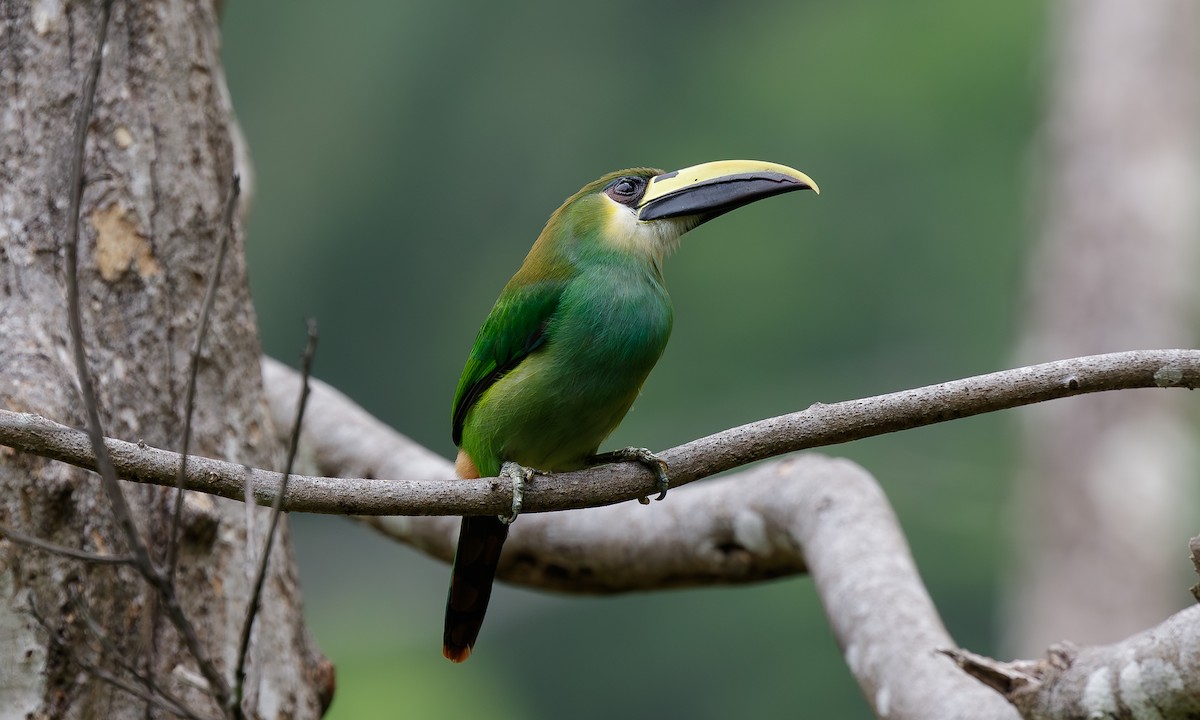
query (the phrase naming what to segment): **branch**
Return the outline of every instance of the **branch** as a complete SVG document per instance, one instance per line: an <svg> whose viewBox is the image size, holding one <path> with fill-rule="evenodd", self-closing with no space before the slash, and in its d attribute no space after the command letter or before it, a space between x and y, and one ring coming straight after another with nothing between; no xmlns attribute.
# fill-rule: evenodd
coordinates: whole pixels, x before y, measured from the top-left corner
<svg viewBox="0 0 1200 720"><path fill-rule="evenodd" d="M952 644L918 575L903 535L882 491L866 471L848 461L805 454L674 491L667 502L646 507L630 503L564 514L523 515L513 527L501 558L499 576L506 581L559 591L601 593L749 582L810 571L851 670L881 718L1015 718L1015 712L1001 697L965 677L934 651ZM327 385L314 383L303 443L322 471L341 470L393 474L422 457L423 449L383 425ZM370 517L361 519L389 535L448 561L453 554L458 518L428 517ZM295 372L268 360L263 365L269 408L281 429L294 404Z"/></svg>
<svg viewBox="0 0 1200 720"><path fill-rule="evenodd" d="M95 460L95 468L102 478L104 489L113 507L113 512L139 568L152 568L148 552L141 542L133 516L118 483L117 475L103 442L103 431L93 383L87 360L83 336L78 274L79 217L81 212L87 132L91 119L114 0L105 0L101 5L101 14L97 30L97 41L80 94L80 105L75 121L70 167L69 188L68 224L64 241L68 319L73 357L87 418L88 438Z"/></svg>
<svg viewBox="0 0 1200 720"><path fill-rule="evenodd" d="M245 718L242 707L243 693L246 675L246 664L254 621L257 615L272 549L282 514L282 504L297 454L305 410L310 390L310 375L317 344L317 323L311 319L307 322L307 341L301 364L300 393L294 418L289 434L286 464L279 491L272 505L270 521L256 573L241 632L234 675L233 702L235 717Z"/></svg>
<svg viewBox="0 0 1200 720"><path fill-rule="evenodd" d="M1189 542L1189 550L1191 562L1196 573L1200 575L1200 536L1195 536ZM1197 602L1200 602L1200 582L1190 587L1190 591Z"/></svg>
<svg viewBox="0 0 1200 720"><path fill-rule="evenodd" d="M224 262L235 231L234 224L235 210L240 194L240 177L236 172L232 177L223 215L223 227L205 295L190 356L185 398L184 419L180 452L181 456L176 482L173 513L168 537L167 564L166 575L172 582L176 574L178 558L179 530L181 525L184 493L183 479L185 475L190 445L200 361L205 337L207 333Z"/></svg>
<svg viewBox="0 0 1200 720"><path fill-rule="evenodd" d="M1200 655L1194 650L1200 646L1200 606L1192 606L1175 614L1159 625L1111 645L1080 649L1069 643L1059 643L1048 649L1045 659L1004 662L959 649L943 650L968 674L1007 698L1025 718L1057 717L1152 718L1200 716ZM1192 568L1200 575L1200 536L1191 538L1189 546ZM1190 591L1200 600L1196 585Z"/></svg>
<svg viewBox="0 0 1200 720"><path fill-rule="evenodd" d="M1200 383L1200 350L1146 350L1090 356L1015 369L875 397L826 405L818 403L805 410L730 429L660 453L669 465L673 488L755 461L803 449L825 446L1047 400L1109 390L1157 387L1194 387ZM399 479L390 480L292 476L283 507L288 511L367 515L479 515L505 512L511 501L511 483L493 478L451 481L447 467L426 461L428 453L411 453L421 459ZM655 491L655 478L636 464L620 464L534 478L525 493L525 513L601 506L647 496ZM95 461L83 433L34 415L0 411L0 444L92 469ZM257 504L270 505L279 489L281 474L203 458L189 458L185 480L186 488L243 501L247 471ZM173 486L179 462L178 454L116 440L106 440L115 465L126 480Z"/></svg>
<svg viewBox="0 0 1200 720"><path fill-rule="evenodd" d="M73 588L68 587L68 592L72 606L87 626L89 631L100 647L100 663L106 666L115 665L136 680L146 695L137 695L151 702L162 701L170 705L168 711L191 720L205 720L187 706L188 705L159 684L152 676L143 673L125 658L126 654L111 638L106 630L92 614L83 597L77 594ZM71 653L74 660L84 668L90 667L95 669L95 664L83 664L77 654ZM101 679L113 684L109 678L101 677ZM127 689L125 685L116 685L123 689Z"/></svg>
<svg viewBox="0 0 1200 720"><path fill-rule="evenodd" d="M626 503L569 514L524 514L511 530L498 572L502 580L561 592L610 593L659 588L752 582L805 572L805 563L795 544L787 541L790 508L776 501L790 492L791 475L767 474L745 483L739 474L681 489L671 494L671 501L649 507ZM320 473L392 478L414 472L442 478L452 473L450 464L377 420L329 385L314 380L301 442L307 458L318 460ZM449 563L460 521L455 517L369 517L357 518L392 538L413 546L434 557ZM264 359L264 380L269 409L282 441L294 412L298 373L274 360ZM823 467L821 459L807 461Z"/></svg>
<svg viewBox="0 0 1200 720"><path fill-rule="evenodd" d="M941 706L948 717L965 715L953 698L965 697L972 717L1012 717L1012 708L993 705L999 698L980 686L961 687L933 650L952 646L916 574L902 537L880 492L863 472L847 462L805 456L674 493L671 501L648 509L633 505L606 507L567 516L523 516L509 540L500 576L548 588L598 592L760 579L804 571L803 548L848 663L877 711L893 717L932 717L930 707ZM1044 364L863 400L827 405L729 430L668 451L675 486L765 455L849 440L1058 397L1118 388L1194 386L1200 376L1200 351L1179 350L1120 353ZM305 442L318 438L335 448L366 476L381 470L415 479L399 481L355 480L293 476L285 508L350 513L498 511L504 509L506 484L491 479L447 482L449 463L394 433L328 387L315 381ZM541 510L609 503L652 493L653 478L636 468L619 466L537 478L528 498ZM88 466L87 441L80 432L34 416L0 411L0 442L35 453ZM188 488L241 499L247 471L256 500L266 505L278 490L278 475L196 457L187 475ZM452 555L453 517L370 518L372 523L442 558ZM115 463L133 479L170 484L179 460L175 454L110 439ZM295 396L294 373L267 359L263 367L274 416L294 412L278 395ZM354 439L375 447L384 457L356 454ZM331 461L325 446L318 454L324 470Z"/></svg>
<svg viewBox="0 0 1200 720"><path fill-rule="evenodd" d="M512 529L498 573L505 581L561 591L600 593L751 581L810 571L850 669L879 717L899 718L1016 718L1016 710L999 695L959 674L937 651L959 658L978 657L954 648L918 576L903 536L881 490L865 472L850 462L805 455L681 490L668 502L645 508L630 503L569 514L524 516ZM410 467L434 475L450 465L376 420L331 387L314 381L310 419L302 441L322 472L350 472L363 475L401 475ZM453 556L457 519L437 517L370 517L361 519L394 538L448 561ZM281 428L292 411L297 374L275 361L264 359L264 376L270 412ZM1026 682L1031 662L997 668L994 660L987 673L1006 682ZM1170 679L1172 671L1200 678L1200 668L1148 663L1140 676ZM1168 641L1153 650L1160 657L1197 644L1198 638ZM1173 619L1143 638L1177 636L1178 621ZM1118 666L1128 647L1116 646L1103 655L1106 662ZM1192 541L1194 562L1200 573L1200 537ZM1083 669L1077 667L1064 683L1075 683ZM1183 379L1168 371L1165 385ZM1048 684L1037 698L1051 697Z"/></svg>
<svg viewBox="0 0 1200 720"><path fill-rule="evenodd" d="M23 534L4 525L0 525L0 539L5 539L17 544L31 547L60 556L96 564L132 565L135 561L132 555L116 555L91 552L57 544L36 537Z"/></svg>
<svg viewBox="0 0 1200 720"><path fill-rule="evenodd" d="M947 653L968 673L1002 694L1026 717L1179 718L1200 716L1200 655L1195 651L1200 645L1200 606L1192 606L1175 614L1159 625L1112 645L1077 648L1068 644L1060 644L1051 648L1043 660L1003 662L961 651Z"/></svg>
<svg viewBox="0 0 1200 720"><path fill-rule="evenodd" d="M192 720L203 720L185 706L173 702L165 696L159 696L144 683L141 687L129 683L100 668L74 651L74 647L68 644L63 637L63 629L52 626L34 602L30 600L29 612L40 627L47 633L51 647L63 655L82 670L99 680L145 701L153 706Z"/></svg>
<svg viewBox="0 0 1200 720"><path fill-rule="evenodd" d="M809 570L847 664L878 718L918 718L925 720L960 718L1016 720L1014 711L1001 697L963 676L936 649L954 646L919 576L902 530L881 488L867 472L854 466L855 472L842 471L835 479L816 475L796 484L794 493L780 501L791 509L793 534L808 560Z"/></svg>

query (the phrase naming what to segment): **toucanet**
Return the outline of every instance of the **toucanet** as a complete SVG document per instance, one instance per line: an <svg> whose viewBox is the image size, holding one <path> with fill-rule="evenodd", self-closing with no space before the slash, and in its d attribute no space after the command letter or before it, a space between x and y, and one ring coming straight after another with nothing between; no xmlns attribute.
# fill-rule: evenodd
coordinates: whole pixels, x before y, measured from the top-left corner
<svg viewBox="0 0 1200 720"><path fill-rule="evenodd" d="M508 527L519 511L523 485L533 472L573 471L598 462L634 459L657 474L661 500L669 484L666 464L645 449L631 448L597 456L598 448L626 414L665 347L672 327L673 308L663 282L662 263L684 233L711 219L756 200L796 190L819 188L808 176L792 168L769 162L733 160L706 163L673 172L640 167L611 173L585 186L554 211L517 273L507 283L475 339L455 393L452 417L452 438L459 450L455 469L460 478L504 476L514 483L513 509L508 516L463 517L454 563L445 618L443 655L456 663L469 657L481 627Z"/></svg>

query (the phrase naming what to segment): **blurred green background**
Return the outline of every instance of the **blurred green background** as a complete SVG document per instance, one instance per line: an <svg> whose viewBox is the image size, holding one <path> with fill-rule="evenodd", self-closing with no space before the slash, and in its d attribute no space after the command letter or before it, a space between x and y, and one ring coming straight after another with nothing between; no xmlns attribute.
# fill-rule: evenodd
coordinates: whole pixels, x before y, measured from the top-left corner
<svg viewBox="0 0 1200 720"><path fill-rule="evenodd" d="M567 3L315 2L228 2L223 23L227 79L255 161L255 201L247 232L250 273L267 353L293 363L303 344L303 317L318 317L322 339L316 372L395 428L450 457L449 401L477 327L554 207L581 185L610 170L641 164L673 169L707 160L745 157L784 162L813 175L824 191L767 201L691 232L665 270L677 312L673 339L635 408L609 444L663 449L730 426L797 409L1000 369L1010 364L1020 302L1030 152L1043 84L1043 4L1027 1L986 4L947 0L729 3L708 1ZM443 661L438 649L448 569L340 518L292 516L308 615L318 643L338 667L338 690L330 718L463 717L869 717L807 578L734 589L679 591L612 598L560 597L504 587L497 590L478 651L464 667ZM896 506L930 590L956 640L977 652L995 650L997 591L1007 537L1003 509L1015 448L1012 415L996 414L829 449L857 460L880 479Z"/></svg>

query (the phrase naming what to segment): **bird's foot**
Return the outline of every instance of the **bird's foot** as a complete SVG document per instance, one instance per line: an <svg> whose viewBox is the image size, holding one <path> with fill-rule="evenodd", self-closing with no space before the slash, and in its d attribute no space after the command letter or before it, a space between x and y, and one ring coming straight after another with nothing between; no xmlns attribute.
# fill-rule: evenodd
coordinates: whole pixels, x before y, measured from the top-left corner
<svg viewBox="0 0 1200 720"><path fill-rule="evenodd" d="M590 460L595 464L600 464L625 461L637 462L645 467L655 474L658 482L659 495L656 499L660 501L664 499L669 488L669 479L667 473L669 468L667 463L649 450L645 448L633 447L627 447L614 451L595 455ZM648 505L648 498L642 498L638 501Z"/></svg>
<svg viewBox="0 0 1200 720"><path fill-rule="evenodd" d="M501 515L497 516L500 521L507 525L515 521L522 509L524 489L528 481L535 473L533 469L525 467L515 462L507 461L503 465L499 476L510 479L513 491L511 513L507 515Z"/></svg>

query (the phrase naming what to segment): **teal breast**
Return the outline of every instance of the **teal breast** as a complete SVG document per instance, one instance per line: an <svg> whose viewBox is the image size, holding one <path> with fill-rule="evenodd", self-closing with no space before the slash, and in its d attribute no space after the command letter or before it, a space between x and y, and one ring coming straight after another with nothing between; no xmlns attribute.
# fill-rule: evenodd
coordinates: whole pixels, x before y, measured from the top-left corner
<svg viewBox="0 0 1200 720"><path fill-rule="evenodd" d="M672 310L669 298L654 267L638 263L616 263L609 267L597 268L571 282L546 330L547 341L485 392L466 418L462 447L480 464L479 471L487 477L498 473L503 460L546 471L561 471L582 468L631 407L644 381L665 348L672 326Z"/></svg>

